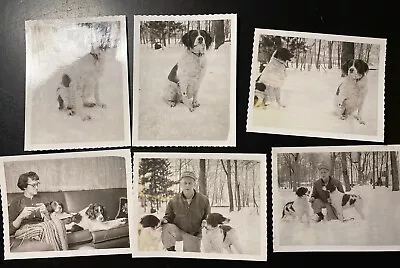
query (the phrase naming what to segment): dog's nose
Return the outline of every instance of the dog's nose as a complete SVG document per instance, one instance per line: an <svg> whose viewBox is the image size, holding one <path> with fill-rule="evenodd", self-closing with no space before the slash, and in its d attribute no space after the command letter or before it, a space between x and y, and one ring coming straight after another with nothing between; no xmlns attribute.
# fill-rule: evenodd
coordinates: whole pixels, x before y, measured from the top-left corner
<svg viewBox="0 0 400 268"><path fill-rule="evenodd" d="M355 72L354 71L354 68L350 68L349 71L351 73Z"/></svg>
<svg viewBox="0 0 400 268"><path fill-rule="evenodd" d="M203 41L204 40L203 37L199 36L201 37L198 37L198 42L201 44Z"/></svg>

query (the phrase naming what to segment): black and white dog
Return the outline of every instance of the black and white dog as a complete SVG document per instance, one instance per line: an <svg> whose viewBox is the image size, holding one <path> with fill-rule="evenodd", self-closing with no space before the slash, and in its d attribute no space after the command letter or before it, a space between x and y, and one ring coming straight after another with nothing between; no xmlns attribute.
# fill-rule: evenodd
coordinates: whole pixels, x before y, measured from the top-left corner
<svg viewBox="0 0 400 268"><path fill-rule="evenodd" d="M203 247L205 252L210 253L223 253L224 248L228 253L234 253L235 251L239 254L244 253L243 249L240 243L236 230L232 227L226 224L230 222L230 219L225 217L219 213L210 213L207 217L202 223L202 241Z"/></svg>
<svg viewBox="0 0 400 268"><path fill-rule="evenodd" d="M212 43L212 38L210 34L203 30L191 30L184 34L181 41L185 47L185 51L182 57L172 68L168 76L167 86L164 89L163 99L172 107L174 107L179 103L184 103L191 112L200 105L198 101L198 92L205 73L206 72L207 62L205 55L206 52L210 47Z"/></svg>
<svg viewBox="0 0 400 268"><path fill-rule="evenodd" d="M284 48L278 48L273 54L270 60L256 80L255 91L255 107L264 107L268 105L268 102L275 101L281 107L286 107L281 103L280 94L281 88L283 85L287 76L286 72L287 64L294 56L288 49Z"/></svg>
<svg viewBox="0 0 400 268"><path fill-rule="evenodd" d="M326 188L326 189L329 193L329 197L331 201L331 204L335 210L337 216L339 220L344 221L345 221L343 213L343 210L352 207L358 212L362 219L364 219L363 206L363 200L361 196L360 195L352 194L345 194L338 191L334 185L330 184L328 184Z"/></svg>
<svg viewBox="0 0 400 268"><path fill-rule="evenodd" d="M368 81L367 76L369 69L368 64L362 60L358 59L354 59L346 62L342 67L342 73L347 75L345 79L338 87L336 91L335 98L335 108L334 112L336 116L340 116L341 120L346 120L348 116L352 115L356 112L355 118L357 119L360 124L366 124L362 117L362 113L366 96L368 92Z"/></svg>
<svg viewBox="0 0 400 268"><path fill-rule="evenodd" d="M140 220L140 227L138 231L138 249L141 251L155 251L162 250L161 235L161 221L157 216L150 214L143 216Z"/></svg>
<svg viewBox="0 0 400 268"><path fill-rule="evenodd" d="M299 187L296 192L296 199L293 201L287 202L284 206L282 211L282 215L281 219L285 219L289 216L293 219L298 219L301 221L305 218L307 224L311 223L310 222L311 212L310 205L308 201L309 191L306 187Z"/></svg>

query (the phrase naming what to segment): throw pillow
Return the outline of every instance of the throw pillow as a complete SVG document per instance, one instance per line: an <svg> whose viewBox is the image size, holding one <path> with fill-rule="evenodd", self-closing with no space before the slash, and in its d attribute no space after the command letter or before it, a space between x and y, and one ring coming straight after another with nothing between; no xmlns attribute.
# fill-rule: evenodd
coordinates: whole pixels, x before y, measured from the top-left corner
<svg viewBox="0 0 400 268"><path fill-rule="evenodd" d="M115 219L122 218L128 218L128 205L127 201L128 201L126 197L120 197L119 202L119 207L118 212L115 218Z"/></svg>

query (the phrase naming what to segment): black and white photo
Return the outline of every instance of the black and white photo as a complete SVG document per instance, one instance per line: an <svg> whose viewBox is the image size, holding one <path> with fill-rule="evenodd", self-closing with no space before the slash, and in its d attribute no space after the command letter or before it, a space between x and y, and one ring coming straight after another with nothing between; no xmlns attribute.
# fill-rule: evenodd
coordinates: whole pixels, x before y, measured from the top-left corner
<svg viewBox="0 0 400 268"><path fill-rule="evenodd" d="M14 156L0 158L0 171L4 235L4 259L24 259L115 254L130 253L130 244L128 214L128 198L132 193L132 177L130 151L125 149L105 151Z"/></svg>
<svg viewBox="0 0 400 268"><path fill-rule="evenodd" d="M314 33L283 31L264 29L255 29L254 36L253 53L247 124L247 131L252 132L314 137L321 137L341 139L375 141L384 142L384 89L386 50L386 39L333 35Z"/></svg>
<svg viewBox="0 0 400 268"><path fill-rule="evenodd" d="M400 249L400 242L399 214L400 210L399 169L399 146L376 146L345 146L273 148L272 163L273 201L274 251L281 252L294 251L391 251Z"/></svg>
<svg viewBox="0 0 400 268"><path fill-rule="evenodd" d="M249 154L214 154L172 153L135 153L134 160L134 202L130 202L130 217L132 232L139 235L132 242L132 251L133 257L171 257L249 260L261 261L266 260L266 162L265 155Z"/></svg>
<svg viewBox="0 0 400 268"><path fill-rule="evenodd" d="M218 15L147 16L135 16L134 40L133 107L133 116L132 143L136 146L170 145L175 146L235 146L236 138L236 14L222 14Z"/></svg>
<svg viewBox="0 0 400 268"><path fill-rule="evenodd" d="M130 145L130 123L126 27L125 16L102 17L56 20L30 20L25 22L26 50L26 89L25 132L25 150L63 149L72 148L92 148Z"/></svg>

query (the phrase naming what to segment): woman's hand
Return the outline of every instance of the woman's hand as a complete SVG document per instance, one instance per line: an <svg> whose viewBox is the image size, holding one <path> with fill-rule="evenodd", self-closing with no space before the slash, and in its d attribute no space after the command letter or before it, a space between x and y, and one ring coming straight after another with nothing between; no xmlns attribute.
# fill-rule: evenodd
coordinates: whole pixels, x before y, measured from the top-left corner
<svg viewBox="0 0 400 268"><path fill-rule="evenodd" d="M22 220L27 218L34 212L36 208L34 207L24 207L24 208L18 216L17 218L20 218Z"/></svg>
<svg viewBox="0 0 400 268"><path fill-rule="evenodd" d="M47 208L46 207L44 203L37 203L36 206L39 210L41 214L48 214Z"/></svg>

